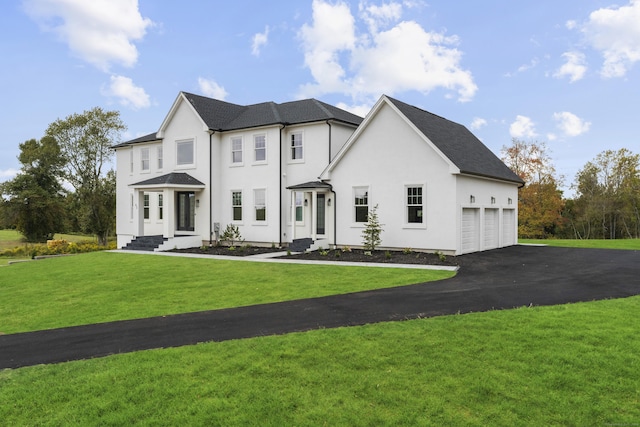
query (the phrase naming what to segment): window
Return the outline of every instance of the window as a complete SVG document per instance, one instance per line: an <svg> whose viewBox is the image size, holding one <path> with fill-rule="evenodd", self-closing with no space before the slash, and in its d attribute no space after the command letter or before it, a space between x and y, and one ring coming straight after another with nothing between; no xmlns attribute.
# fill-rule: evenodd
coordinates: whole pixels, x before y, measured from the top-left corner
<svg viewBox="0 0 640 427"><path fill-rule="evenodd" d="M159 194L158 197L158 218L159 220L163 220L163 194Z"/></svg>
<svg viewBox="0 0 640 427"><path fill-rule="evenodd" d="M255 217L255 221L266 221L266 189L255 189L254 192L254 201Z"/></svg>
<svg viewBox="0 0 640 427"><path fill-rule="evenodd" d="M303 221L303 209L304 193L296 192L295 195L295 219L298 223Z"/></svg>
<svg viewBox="0 0 640 427"><path fill-rule="evenodd" d="M160 170L162 170L163 166L163 150L162 146L158 147L157 148L157 168Z"/></svg>
<svg viewBox="0 0 640 427"><path fill-rule="evenodd" d="M141 170L144 171L149 171L150 166L149 159L149 148L142 148L141 151Z"/></svg>
<svg viewBox="0 0 640 427"><path fill-rule="evenodd" d="M354 187L354 198L355 218L355 222L362 223L366 223L368 220L368 187Z"/></svg>
<svg viewBox="0 0 640 427"><path fill-rule="evenodd" d="M233 191L232 194L232 203L233 217L233 221L242 221L242 192L240 191Z"/></svg>
<svg viewBox="0 0 640 427"><path fill-rule="evenodd" d="M143 209L144 219L147 220L149 219L149 215L150 213L149 209L150 205L150 201L149 194L144 194L144 198Z"/></svg>
<svg viewBox="0 0 640 427"><path fill-rule="evenodd" d="M194 140L187 140L185 141L176 141L177 159L177 165L194 165Z"/></svg>
<svg viewBox="0 0 640 427"><path fill-rule="evenodd" d="M241 137L235 137L230 139L231 140L232 163L237 164L243 161L242 157L243 147L243 141Z"/></svg>
<svg viewBox="0 0 640 427"><path fill-rule="evenodd" d="M423 186L417 186L415 187L407 187L406 190L407 198L406 196L407 219L407 223L423 223Z"/></svg>
<svg viewBox="0 0 640 427"><path fill-rule="evenodd" d="M296 133L291 135L291 160L303 160L303 148L302 133Z"/></svg>
<svg viewBox="0 0 640 427"><path fill-rule="evenodd" d="M266 135L255 135L254 138L254 154L255 152L254 161L257 162L262 162L266 161Z"/></svg>
<svg viewBox="0 0 640 427"><path fill-rule="evenodd" d="M130 153L129 157L130 165L130 173L133 173L134 171L134 163L133 150L131 150Z"/></svg>

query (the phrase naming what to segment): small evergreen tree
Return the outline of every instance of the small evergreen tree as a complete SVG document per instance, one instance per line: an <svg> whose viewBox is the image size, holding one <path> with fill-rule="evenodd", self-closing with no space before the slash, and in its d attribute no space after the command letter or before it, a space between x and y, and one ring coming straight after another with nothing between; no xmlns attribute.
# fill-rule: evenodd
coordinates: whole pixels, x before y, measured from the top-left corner
<svg viewBox="0 0 640 427"><path fill-rule="evenodd" d="M365 249L371 251L375 250L377 246L381 245L381 233L384 231L379 221L377 212L378 204L368 213L367 220L368 218L365 228L362 233L363 243Z"/></svg>
<svg viewBox="0 0 640 427"><path fill-rule="evenodd" d="M235 249L234 242L242 243L243 241L239 228L233 224L228 224L220 237L222 241L230 242L230 249Z"/></svg>

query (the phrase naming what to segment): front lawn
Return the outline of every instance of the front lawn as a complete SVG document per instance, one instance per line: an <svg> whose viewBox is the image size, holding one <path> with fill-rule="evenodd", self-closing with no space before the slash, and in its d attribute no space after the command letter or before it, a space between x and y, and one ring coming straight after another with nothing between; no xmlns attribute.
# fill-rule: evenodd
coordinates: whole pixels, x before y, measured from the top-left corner
<svg viewBox="0 0 640 427"><path fill-rule="evenodd" d="M0 371L0 418L3 424L14 426L39 425L203 425L281 426L285 425L404 426L448 425L453 426L636 425L640 419L640 340L636 339L640 324L640 296L623 299L546 307L487 312L239 340L125 354L91 360Z"/></svg>
<svg viewBox="0 0 640 427"><path fill-rule="evenodd" d="M550 246L564 247L587 248L610 249L640 250L640 239L617 239L613 240L607 239L591 239L587 240L571 239L519 239L519 243L526 244L542 244Z"/></svg>
<svg viewBox="0 0 640 427"><path fill-rule="evenodd" d="M2 268L0 286L0 332L4 334L110 321L149 317L331 295L438 280L452 277L455 272L409 269L356 267L321 265L312 266L277 263L260 263L245 261L229 261L148 255L98 252L17 264Z"/></svg>

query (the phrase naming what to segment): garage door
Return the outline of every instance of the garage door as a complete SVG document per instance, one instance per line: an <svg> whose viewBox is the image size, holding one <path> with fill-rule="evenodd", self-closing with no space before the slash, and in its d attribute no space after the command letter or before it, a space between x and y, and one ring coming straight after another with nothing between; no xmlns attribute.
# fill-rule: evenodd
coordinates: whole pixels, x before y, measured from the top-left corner
<svg viewBox="0 0 640 427"><path fill-rule="evenodd" d="M461 240L461 253L467 253L477 251L481 248L479 246L480 241L479 230L480 232L479 221L479 209L471 208L463 208L462 211Z"/></svg>
<svg viewBox="0 0 640 427"><path fill-rule="evenodd" d="M515 218L515 209L503 209L503 246L508 246L516 244L516 237L515 229L516 225Z"/></svg>
<svg viewBox="0 0 640 427"><path fill-rule="evenodd" d="M484 214L484 237L483 241L484 245L484 249L493 249L498 247L499 243L499 209L485 209Z"/></svg>

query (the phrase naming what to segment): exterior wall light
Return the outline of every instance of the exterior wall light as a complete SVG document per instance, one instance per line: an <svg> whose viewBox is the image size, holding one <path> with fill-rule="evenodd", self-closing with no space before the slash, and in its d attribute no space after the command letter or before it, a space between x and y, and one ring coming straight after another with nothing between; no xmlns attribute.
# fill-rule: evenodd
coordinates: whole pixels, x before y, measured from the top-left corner
<svg viewBox="0 0 640 427"><path fill-rule="evenodd" d="M472 195L470 195L470 203L475 203L475 197Z"/></svg>

